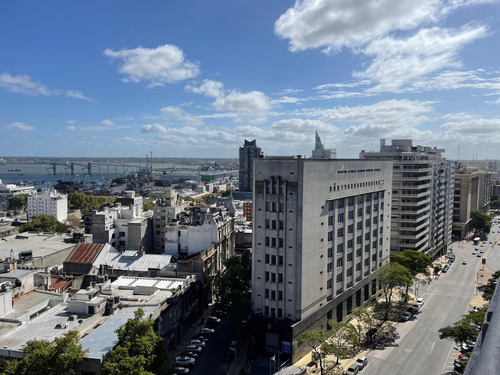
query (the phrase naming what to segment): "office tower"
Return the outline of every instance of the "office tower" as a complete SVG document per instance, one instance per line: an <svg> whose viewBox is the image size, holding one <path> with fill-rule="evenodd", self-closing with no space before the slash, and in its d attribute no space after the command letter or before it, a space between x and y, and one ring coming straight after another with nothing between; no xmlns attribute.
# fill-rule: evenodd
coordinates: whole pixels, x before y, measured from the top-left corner
<svg viewBox="0 0 500 375"><path fill-rule="evenodd" d="M336 159L337 154L335 149L324 149L324 147L318 133L316 131L315 133L315 148L312 152L312 158L315 159Z"/></svg>
<svg viewBox="0 0 500 375"><path fill-rule="evenodd" d="M425 146L413 146L411 139L392 140L391 145L385 145L385 139L381 139L379 152L368 152L363 150L360 154L360 159L369 160L393 160L393 173L391 225L391 251L397 252L406 249L410 249L425 252L433 259L446 253L451 244L453 188L454 184L454 163L448 161L441 156L444 150Z"/></svg>
<svg viewBox="0 0 500 375"><path fill-rule="evenodd" d="M255 160L255 182L253 194L252 310L258 325L265 327L265 337L262 342L270 352L291 348L293 359L297 358L305 348L296 348L295 342L298 335L304 331L321 325L325 327L329 319L342 320L357 307L363 305L376 291L376 283L372 273L389 262L390 206L390 195L392 183L392 162L331 159L308 159L284 157L264 157Z"/></svg>
<svg viewBox="0 0 500 375"><path fill-rule="evenodd" d="M453 235L457 238L462 239L466 238L467 234L473 230L471 223L471 211L480 210L478 211L487 212L491 196L491 174L474 167L463 165L456 163L456 167L453 208Z"/></svg>
<svg viewBox="0 0 500 375"><path fill-rule="evenodd" d="M250 141L245 140L243 146L239 150L239 190L242 191L251 192L253 184L253 164L254 160L261 154L261 148L256 145L256 140Z"/></svg>

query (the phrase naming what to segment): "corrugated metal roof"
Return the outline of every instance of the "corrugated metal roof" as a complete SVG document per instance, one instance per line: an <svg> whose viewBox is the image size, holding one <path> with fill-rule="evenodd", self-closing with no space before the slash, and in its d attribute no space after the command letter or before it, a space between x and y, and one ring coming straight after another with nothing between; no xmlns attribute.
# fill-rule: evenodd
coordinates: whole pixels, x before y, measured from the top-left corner
<svg viewBox="0 0 500 375"><path fill-rule="evenodd" d="M164 254L138 254L134 257L122 256L124 255L112 248L110 248L109 252L103 253L95 263L95 266L98 267L103 264L114 269L118 269L136 271L147 271L150 269L162 269L168 266L172 260L172 256Z"/></svg>
<svg viewBox="0 0 500 375"><path fill-rule="evenodd" d="M66 261L66 262L71 263L79 263L92 264L103 248L105 244L90 244L82 243L77 245Z"/></svg>

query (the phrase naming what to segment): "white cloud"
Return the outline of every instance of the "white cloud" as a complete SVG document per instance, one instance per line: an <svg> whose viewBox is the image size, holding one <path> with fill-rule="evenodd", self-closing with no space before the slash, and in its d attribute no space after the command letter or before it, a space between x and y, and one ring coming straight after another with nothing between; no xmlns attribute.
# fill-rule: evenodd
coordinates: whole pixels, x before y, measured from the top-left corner
<svg viewBox="0 0 500 375"><path fill-rule="evenodd" d="M69 126L67 126L66 129L68 131L76 131L76 127L71 125Z"/></svg>
<svg viewBox="0 0 500 375"><path fill-rule="evenodd" d="M123 81L126 82L132 82L149 81L148 87L162 86L167 83L172 83L196 77L200 73L199 64L185 60L184 52L175 45L164 44L155 48L146 48L140 47L133 49L124 49L117 51L107 49L103 52L105 56L115 59L121 60L119 72L127 76Z"/></svg>
<svg viewBox="0 0 500 375"><path fill-rule="evenodd" d="M224 97L218 97L213 104L214 108L220 111L230 111L247 114L259 113L267 111L271 109L271 104L268 97L263 93L259 91L241 92L234 90Z"/></svg>
<svg viewBox="0 0 500 375"><path fill-rule="evenodd" d="M75 120L67 120L66 123L70 124L73 125L71 124L75 124L78 122Z"/></svg>
<svg viewBox="0 0 500 375"><path fill-rule="evenodd" d="M36 96L40 95L49 96L57 93L56 91L50 90L43 84L39 82L34 81L27 75L20 75L14 76L7 73L2 73L0 76L0 87L4 88L6 91L14 93L22 93L28 95Z"/></svg>
<svg viewBox="0 0 500 375"><path fill-rule="evenodd" d="M102 120L100 124L105 127L111 127L115 126L115 122L109 119Z"/></svg>
<svg viewBox="0 0 500 375"><path fill-rule="evenodd" d="M165 133L167 132L167 128L165 126L158 124L146 124L148 125L143 125L141 129L141 133Z"/></svg>
<svg viewBox="0 0 500 375"><path fill-rule="evenodd" d="M467 88L468 89L475 89L490 90L491 92L484 95L500 95L500 77L497 72L490 73L486 73L481 69L474 71L446 71L426 77L420 77L409 84L405 91L418 91L441 90L450 90Z"/></svg>
<svg viewBox="0 0 500 375"><path fill-rule="evenodd" d="M270 130L279 132L281 131L301 133L312 134L316 131L327 132L335 132L339 129L335 126L327 123L323 121L319 120L303 119L294 118L290 119L285 119L276 121L271 125Z"/></svg>
<svg viewBox="0 0 500 375"><path fill-rule="evenodd" d="M186 91L195 93L202 94L208 97L212 97L216 98L224 95L223 92L223 83L216 81L206 79L199 87L188 85L185 87Z"/></svg>
<svg viewBox="0 0 500 375"><path fill-rule="evenodd" d="M414 35L406 39L402 38L385 37L372 42L362 50L363 54L374 58L370 66L363 72L354 72L355 77L373 80L378 84L369 91L397 91L409 81L446 68L457 68L461 66L461 62L457 58L457 52L467 44L486 35L486 28L482 26L466 26L459 30L440 29L440 28L423 29Z"/></svg>
<svg viewBox="0 0 500 375"><path fill-rule="evenodd" d="M173 106L168 106L161 108L161 112L164 116L171 117L177 120L182 122L187 125L194 125L192 126L200 125L204 122L200 119L195 117L188 113L183 109L179 107Z"/></svg>
<svg viewBox="0 0 500 375"><path fill-rule="evenodd" d="M333 52L340 51L343 47L356 48L393 31L411 30L423 24L428 24L442 19L451 11L457 8L492 1L466 0L368 0L361 1L342 0L297 0L294 5L281 15L275 23L275 33L280 37L289 40L289 47L292 52L314 48L322 48L326 52Z"/></svg>
<svg viewBox="0 0 500 375"><path fill-rule="evenodd" d="M66 95L67 97L79 99L87 101L93 101L93 99L85 96L81 91L73 90L66 90Z"/></svg>
<svg viewBox="0 0 500 375"><path fill-rule="evenodd" d="M284 104L292 103L294 104L299 102L303 100L295 97L286 96L282 96L281 98L275 99L272 100L273 103L286 103Z"/></svg>
<svg viewBox="0 0 500 375"><path fill-rule="evenodd" d="M428 119L427 114L433 111L433 106L434 102L426 101L394 100L388 100L386 101L381 101L371 105L350 107L346 106L340 106L333 109L324 110L321 115L322 120L333 122L355 122L370 125L385 125L399 128L404 127L412 127L417 125Z"/></svg>
<svg viewBox="0 0 500 375"><path fill-rule="evenodd" d="M35 127L30 125L28 125L22 122L15 122L3 126L3 129L7 130L22 131L31 131L35 130Z"/></svg>

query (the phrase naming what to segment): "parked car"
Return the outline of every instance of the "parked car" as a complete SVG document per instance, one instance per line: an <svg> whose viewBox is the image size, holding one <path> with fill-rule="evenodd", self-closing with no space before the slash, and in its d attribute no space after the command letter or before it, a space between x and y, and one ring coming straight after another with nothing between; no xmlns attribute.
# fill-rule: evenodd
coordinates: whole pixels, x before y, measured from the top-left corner
<svg viewBox="0 0 500 375"><path fill-rule="evenodd" d="M482 254L481 253L477 253L477 257L482 257Z"/></svg>
<svg viewBox="0 0 500 375"><path fill-rule="evenodd" d="M195 363L195 359L191 357L185 356L180 356L175 358L175 365L182 366L193 366Z"/></svg>
<svg viewBox="0 0 500 375"><path fill-rule="evenodd" d="M403 321L407 321L411 319L412 317L412 313L408 311L406 311L402 314L401 319Z"/></svg>
<svg viewBox="0 0 500 375"><path fill-rule="evenodd" d="M206 347L206 343L204 341L197 339L192 339L190 343L192 345L194 345L204 348Z"/></svg>
<svg viewBox="0 0 500 375"><path fill-rule="evenodd" d="M464 259L462 262L462 265L467 265L467 260Z"/></svg>
<svg viewBox="0 0 500 375"><path fill-rule="evenodd" d="M229 348L229 351L236 352L238 345L238 341L232 341Z"/></svg>
<svg viewBox="0 0 500 375"><path fill-rule="evenodd" d="M218 318L213 316L208 316L207 319L207 326L216 326L220 324L221 323L221 319Z"/></svg>
<svg viewBox="0 0 500 375"><path fill-rule="evenodd" d="M194 339L202 341L206 343L209 341L209 337L205 336L204 336L200 334L201 335L198 335L192 338Z"/></svg>
<svg viewBox="0 0 500 375"><path fill-rule="evenodd" d="M418 299L414 302L417 304L421 307L423 306L425 302L424 299L425 298L419 297L421 298L416 298Z"/></svg>
<svg viewBox="0 0 500 375"><path fill-rule="evenodd" d="M358 365L356 364L354 364L350 366L346 372L346 375L354 375L358 374L358 373L360 369Z"/></svg>
<svg viewBox="0 0 500 375"><path fill-rule="evenodd" d="M200 335L213 335L215 332L215 330L210 328L202 328L200 331Z"/></svg>
<svg viewBox="0 0 500 375"><path fill-rule="evenodd" d="M181 352L180 356L186 356L191 357L196 359L198 357L198 353L190 351L184 350L186 351Z"/></svg>
<svg viewBox="0 0 500 375"><path fill-rule="evenodd" d="M199 353L204 349L202 347L195 345L191 344L187 346L186 346L185 350L187 351Z"/></svg>
<svg viewBox="0 0 500 375"><path fill-rule="evenodd" d="M356 364L360 367L358 368L363 369L367 364L367 357L365 356L361 356L356 360Z"/></svg>
<svg viewBox="0 0 500 375"><path fill-rule="evenodd" d="M181 375L185 375L189 374L189 369L185 367L178 366L174 368L174 374Z"/></svg>
<svg viewBox="0 0 500 375"><path fill-rule="evenodd" d="M449 265L447 265L443 267L442 272L443 273L447 273L447 272L449 269Z"/></svg>

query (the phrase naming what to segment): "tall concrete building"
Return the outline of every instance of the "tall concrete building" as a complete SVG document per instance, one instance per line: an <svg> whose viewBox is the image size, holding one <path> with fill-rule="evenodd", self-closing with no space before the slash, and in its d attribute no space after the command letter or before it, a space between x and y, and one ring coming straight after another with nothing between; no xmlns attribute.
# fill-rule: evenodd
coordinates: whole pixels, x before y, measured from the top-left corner
<svg viewBox="0 0 500 375"><path fill-rule="evenodd" d="M33 216L45 214L53 216L60 222L65 222L67 219L67 215L68 205L67 196L59 194L55 189L45 189L40 192L33 192L28 195L27 204L27 213L28 221L32 220Z"/></svg>
<svg viewBox="0 0 500 375"><path fill-rule="evenodd" d="M255 177L253 197L252 309L257 327L264 327L260 344L265 346L270 353L290 347L293 360L299 357L304 349L295 346L297 336L313 327L326 326L329 319L342 320L356 308L372 297L376 290L376 283L372 276L373 272L389 262L390 251L389 246L392 173L392 162L331 159L307 159L287 157L266 157L255 160Z"/></svg>
<svg viewBox="0 0 500 375"><path fill-rule="evenodd" d="M456 168L454 192L453 211L453 235L460 240L466 238L467 234L473 229L471 225L471 212L477 210L484 212L487 211L491 196L491 174L487 172L479 170L478 168L471 167L457 163Z"/></svg>
<svg viewBox="0 0 500 375"><path fill-rule="evenodd" d="M251 192L253 184L253 165L254 159L258 158L261 153L261 148L256 145L256 140L250 141L245 140L243 146L239 150L239 191Z"/></svg>
<svg viewBox="0 0 500 375"><path fill-rule="evenodd" d="M315 148L312 152L312 158L315 159L336 159L337 153L335 149L325 149L320 137L318 133L316 131L315 133Z"/></svg>
<svg viewBox="0 0 500 375"><path fill-rule="evenodd" d="M360 159L369 160L393 160L393 187L391 221L391 251L396 252L406 249L410 249L424 252L432 258L445 254L451 244L452 224L452 209L454 178L454 163L448 161L442 157L443 149L433 148L425 146L413 146L410 139L392 140L391 145L385 145L385 139L381 139L379 152L365 151L360 152Z"/></svg>

